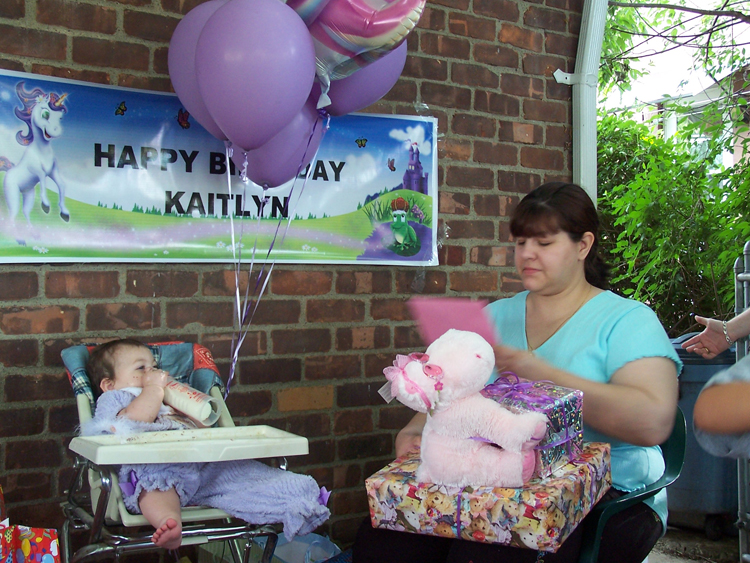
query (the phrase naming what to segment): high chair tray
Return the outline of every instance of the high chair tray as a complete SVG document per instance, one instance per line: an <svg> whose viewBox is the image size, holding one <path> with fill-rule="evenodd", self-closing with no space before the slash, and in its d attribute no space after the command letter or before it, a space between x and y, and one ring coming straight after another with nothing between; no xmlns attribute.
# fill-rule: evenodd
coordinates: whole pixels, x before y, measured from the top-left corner
<svg viewBox="0 0 750 563"><path fill-rule="evenodd" d="M104 435L73 438L68 447L73 451L98 465L114 465L144 463L164 463L205 462L301 455L308 454L308 442L306 438L265 425L224 427L141 433L127 436L113 435Z"/></svg>

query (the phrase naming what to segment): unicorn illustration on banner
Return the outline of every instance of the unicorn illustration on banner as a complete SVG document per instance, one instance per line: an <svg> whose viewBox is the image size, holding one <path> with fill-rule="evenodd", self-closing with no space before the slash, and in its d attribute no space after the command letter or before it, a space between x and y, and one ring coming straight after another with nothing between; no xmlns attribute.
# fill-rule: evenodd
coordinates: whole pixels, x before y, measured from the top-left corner
<svg viewBox="0 0 750 563"><path fill-rule="evenodd" d="M36 184L40 185L41 209L48 214L51 208L47 190L51 189L50 180L57 186L60 217L67 222L71 218L65 203L65 185L60 173L51 142L62 135L61 117L68 110L63 104L66 94L46 93L40 88L26 90L24 81L20 81L16 86L16 93L23 107L14 109L15 114L28 128L28 132L24 135L23 130L16 133L16 141L26 148L19 162L15 166L5 157L0 156L0 171L5 171L3 187L10 220L13 224L21 206L28 225L31 227L30 215L34 204ZM25 245L25 239L18 231L15 238L19 244Z"/></svg>

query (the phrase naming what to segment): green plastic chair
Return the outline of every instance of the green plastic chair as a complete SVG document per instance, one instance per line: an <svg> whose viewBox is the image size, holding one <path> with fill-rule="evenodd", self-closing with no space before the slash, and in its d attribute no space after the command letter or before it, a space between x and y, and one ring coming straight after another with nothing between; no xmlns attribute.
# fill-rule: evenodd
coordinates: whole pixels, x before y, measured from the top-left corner
<svg viewBox="0 0 750 563"><path fill-rule="evenodd" d="M686 439L686 424L684 415L678 406L677 410L674 427L670 436L660 447L665 461L665 470L661 478L643 489L631 492L611 501L599 502L585 520L581 554L578 563L597 563L602 535L607 521L615 514L653 496L661 490L676 481L682 469L685 455Z"/></svg>

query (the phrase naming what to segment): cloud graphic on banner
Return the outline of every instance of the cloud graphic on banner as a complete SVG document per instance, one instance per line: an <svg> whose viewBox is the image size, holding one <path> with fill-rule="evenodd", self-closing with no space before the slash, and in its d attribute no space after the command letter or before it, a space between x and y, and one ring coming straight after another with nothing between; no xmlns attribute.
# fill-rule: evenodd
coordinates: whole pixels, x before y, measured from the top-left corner
<svg viewBox="0 0 750 563"><path fill-rule="evenodd" d="M408 127L404 130L396 129L390 131L389 136L394 139L404 142L404 148L407 149L415 142L421 154L426 156L431 153L431 142L425 140L425 130L423 126L419 125L414 127Z"/></svg>
<svg viewBox="0 0 750 563"><path fill-rule="evenodd" d="M375 180L379 172L379 166L373 157L369 154L358 155L354 154L348 154L345 159L346 164L342 172L342 179L349 183L353 183L357 185L366 185Z"/></svg>

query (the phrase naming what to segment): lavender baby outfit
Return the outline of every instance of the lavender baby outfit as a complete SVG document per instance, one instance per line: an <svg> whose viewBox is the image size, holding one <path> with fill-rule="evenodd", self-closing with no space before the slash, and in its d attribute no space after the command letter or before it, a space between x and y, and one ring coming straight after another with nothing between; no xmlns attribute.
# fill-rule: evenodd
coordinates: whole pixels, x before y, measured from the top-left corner
<svg viewBox="0 0 750 563"><path fill-rule="evenodd" d="M209 506L220 509L251 524L283 523L285 535L289 538L310 533L329 518L330 513L321 500L321 490L312 477L276 469L254 460L239 460L205 463L142 464L121 466L118 477L123 486L123 500L130 513L140 513L138 498L142 491L176 489L182 506L193 505ZM117 434L125 435L143 432L182 429L187 427L184 421L163 410L153 423L135 421L118 415L136 396L130 391L121 389L105 392L99 397L93 419L81 425L81 435Z"/></svg>

